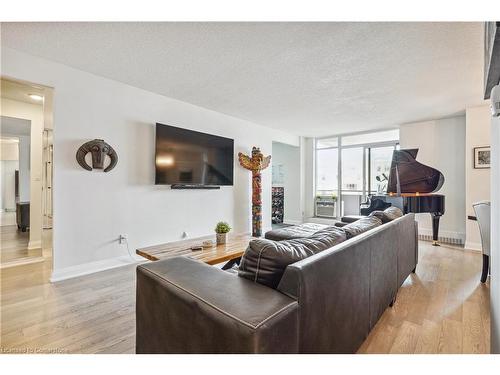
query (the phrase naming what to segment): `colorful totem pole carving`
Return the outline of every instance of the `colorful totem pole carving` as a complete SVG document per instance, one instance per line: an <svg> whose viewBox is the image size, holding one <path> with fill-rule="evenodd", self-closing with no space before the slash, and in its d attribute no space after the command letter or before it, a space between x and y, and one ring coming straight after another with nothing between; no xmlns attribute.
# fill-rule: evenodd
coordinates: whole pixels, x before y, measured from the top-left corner
<svg viewBox="0 0 500 375"><path fill-rule="evenodd" d="M250 157L241 153L241 151L238 155L240 165L246 169L252 171L252 236L259 237L262 235L262 198L261 171L269 166L271 158L271 156L264 157L259 148L253 146L252 151L252 156Z"/></svg>

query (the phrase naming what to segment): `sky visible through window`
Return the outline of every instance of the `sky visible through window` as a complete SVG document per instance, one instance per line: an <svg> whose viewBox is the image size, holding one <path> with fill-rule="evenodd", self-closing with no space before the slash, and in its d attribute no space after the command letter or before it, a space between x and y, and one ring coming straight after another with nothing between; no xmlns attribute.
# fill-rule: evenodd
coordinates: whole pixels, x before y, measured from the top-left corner
<svg viewBox="0 0 500 375"><path fill-rule="evenodd" d="M387 180L389 176L392 153L399 138L399 129L379 132L342 136L342 163L341 167L342 179L342 191L346 192L359 193L363 192L363 183L367 184L364 189L368 190L368 179L370 183L370 193L385 192L387 187ZM325 195L336 194L338 187L338 137L323 139L318 139L316 145L316 195ZM385 142L394 142L394 145L376 145ZM367 154L370 153L370 168L368 168ZM363 174L364 170L366 174L365 180ZM347 145L352 147L343 148ZM370 144L369 148L365 144ZM370 169L370 175L367 174Z"/></svg>

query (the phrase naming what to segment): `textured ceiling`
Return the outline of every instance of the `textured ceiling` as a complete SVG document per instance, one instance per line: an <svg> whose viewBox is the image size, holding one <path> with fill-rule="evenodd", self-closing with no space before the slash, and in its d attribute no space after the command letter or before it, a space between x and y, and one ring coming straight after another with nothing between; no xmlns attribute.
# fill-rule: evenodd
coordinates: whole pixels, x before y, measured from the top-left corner
<svg viewBox="0 0 500 375"><path fill-rule="evenodd" d="M482 81L483 25L479 23L10 23L2 25L2 45L63 63L76 68L250 121L302 135L317 136L395 126L402 123L449 116L463 112L466 105L481 103Z"/></svg>

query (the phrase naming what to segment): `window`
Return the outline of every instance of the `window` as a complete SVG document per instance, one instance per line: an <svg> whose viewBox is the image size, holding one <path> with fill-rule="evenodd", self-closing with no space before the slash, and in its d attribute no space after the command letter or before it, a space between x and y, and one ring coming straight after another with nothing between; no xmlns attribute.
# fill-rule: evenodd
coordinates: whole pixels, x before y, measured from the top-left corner
<svg viewBox="0 0 500 375"><path fill-rule="evenodd" d="M316 192L314 207L314 216L329 217L331 218L336 216L337 207L338 185L339 185L338 170L339 159L338 138L334 138L320 139L315 142L316 148L315 154L316 168L315 180Z"/></svg>
<svg viewBox="0 0 500 375"><path fill-rule="evenodd" d="M342 180L342 191L363 192L363 167L364 151L363 147L352 147L348 148L342 148L342 162L341 166Z"/></svg>
<svg viewBox="0 0 500 375"><path fill-rule="evenodd" d="M371 133L366 133L342 136L342 146L362 145L366 144L383 143L391 141L399 141L399 129L395 129L391 130L383 131Z"/></svg>
<svg viewBox="0 0 500 375"><path fill-rule="evenodd" d="M326 215L333 217L346 215L359 214L359 204L366 200L366 195L386 192L393 151L399 147L399 129L368 133L346 135L316 139L315 146L315 162L316 166L315 173L315 206L322 206L322 211L315 207L315 216L319 212L325 212L324 206L329 199L332 214Z"/></svg>
<svg viewBox="0 0 500 375"><path fill-rule="evenodd" d="M385 193L387 189L387 184L389 176L392 157L392 154L394 150L394 146L385 146L381 147L374 147L369 149L370 152L369 157L369 184L367 189L369 193L373 194L378 193Z"/></svg>
<svg viewBox="0 0 500 375"><path fill-rule="evenodd" d="M316 145L316 149L322 149L333 148L338 147L338 138L334 137L336 138L319 139L317 140Z"/></svg>
<svg viewBox="0 0 500 375"><path fill-rule="evenodd" d="M316 187L318 192L332 192L338 190L338 148L333 148L331 149L323 149L317 150L316 156L317 170Z"/></svg>

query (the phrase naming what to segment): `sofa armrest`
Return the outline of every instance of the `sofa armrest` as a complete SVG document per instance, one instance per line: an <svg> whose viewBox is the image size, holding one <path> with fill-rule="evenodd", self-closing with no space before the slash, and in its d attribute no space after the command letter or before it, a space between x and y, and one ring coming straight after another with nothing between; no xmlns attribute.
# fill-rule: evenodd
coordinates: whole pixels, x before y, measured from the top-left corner
<svg viewBox="0 0 500 375"><path fill-rule="evenodd" d="M184 257L179 257L137 266L136 312L136 353L296 353L298 349L298 305L297 301L273 289L252 282L209 265Z"/></svg>

